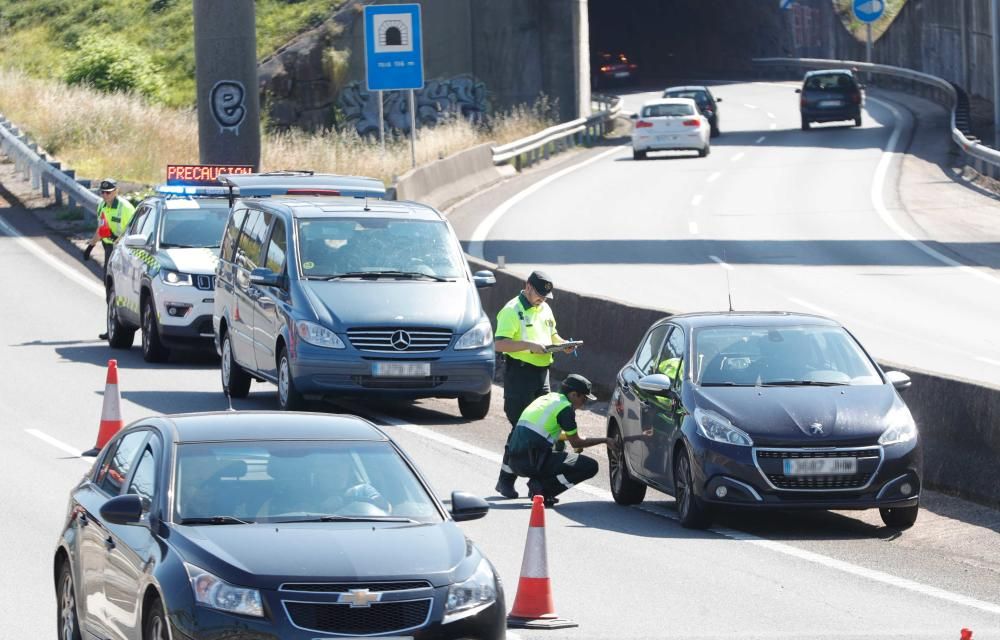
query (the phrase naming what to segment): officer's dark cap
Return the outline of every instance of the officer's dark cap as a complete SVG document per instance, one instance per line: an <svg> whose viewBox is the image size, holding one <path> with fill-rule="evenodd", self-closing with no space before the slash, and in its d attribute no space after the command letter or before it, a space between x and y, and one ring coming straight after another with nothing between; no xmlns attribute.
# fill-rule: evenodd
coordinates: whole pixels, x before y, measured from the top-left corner
<svg viewBox="0 0 1000 640"><path fill-rule="evenodd" d="M107 178L102 180L100 184L100 190L103 192L108 192L113 191L117 189L117 184L115 180L111 178Z"/></svg>
<svg viewBox="0 0 1000 640"><path fill-rule="evenodd" d="M588 379L578 374L569 374L563 381L561 385L561 392L565 394L574 391L584 396L589 400L596 400L596 396L592 395L592 384Z"/></svg>
<svg viewBox="0 0 1000 640"><path fill-rule="evenodd" d="M527 281L535 290L538 294L543 296L548 299L553 299L553 281L543 271L535 270L530 275Z"/></svg>

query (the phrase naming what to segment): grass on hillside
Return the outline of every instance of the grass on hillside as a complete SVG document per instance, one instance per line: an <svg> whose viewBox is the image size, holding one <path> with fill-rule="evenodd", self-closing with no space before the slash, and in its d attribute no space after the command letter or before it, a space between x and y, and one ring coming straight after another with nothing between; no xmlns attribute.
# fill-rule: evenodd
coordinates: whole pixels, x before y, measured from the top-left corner
<svg viewBox="0 0 1000 640"><path fill-rule="evenodd" d="M162 97L164 103L175 106L194 105L195 92L192 0L0 0L0 66L20 69L38 78L63 79L70 59L83 41L98 38L115 38L126 42L150 58L167 88ZM346 0L255 0L257 59L271 54L299 33L321 23L343 4Z"/></svg>
<svg viewBox="0 0 1000 640"><path fill-rule="evenodd" d="M853 10L853 0L832 0L836 12L845 28L860 42L866 42L867 36L866 30L867 24L856 19ZM908 0L885 0L885 9L882 18L872 24L872 35L873 41L877 41L885 33Z"/></svg>
<svg viewBox="0 0 1000 640"><path fill-rule="evenodd" d="M63 84L28 77L18 72L0 70L0 112L66 165L77 170L77 176L93 178L111 176L130 182L153 185L165 180L165 165L199 162L197 112L151 104L133 95L106 94L84 87L69 87ZM409 138L387 139L387 150L383 156L377 139L363 139L353 132L328 131L317 134L298 132L262 135L261 171L308 168L320 172L378 177L387 183L410 169ZM459 119L437 127L418 130L417 151L418 166L489 140L501 144L529 135L552 124L547 103L543 99L534 108L521 108L495 118L490 130Z"/></svg>

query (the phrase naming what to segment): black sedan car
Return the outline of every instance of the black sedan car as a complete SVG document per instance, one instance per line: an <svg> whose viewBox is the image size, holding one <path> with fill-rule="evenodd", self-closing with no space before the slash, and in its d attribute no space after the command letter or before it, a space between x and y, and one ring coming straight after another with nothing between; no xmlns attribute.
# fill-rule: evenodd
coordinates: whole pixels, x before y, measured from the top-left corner
<svg viewBox="0 0 1000 640"><path fill-rule="evenodd" d="M454 523L485 516L489 506L482 499L455 491L449 514L404 453L377 427L357 417L298 413L231 412L150 418L130 425L105 446L94 467L71 492L66 523L53 559L60 639L105 638L140 640L181 640L235 638L246 640L309 639L343 636L402 636L416 638L504 638L506 613L502 586L492 565Z"/></svg>
<svg viewBox="0 0 1000 640"><path fill-rule="evenodd" d="M709 526L714 510L724 508L835 509L879 509L885 524L904 530L916 521L921 483L922 453L916 425L897 391L911 384L905 373L882 370L848 331L832 320L804 313L728 313L683 314L659 321L648 330L631 361L620 370L609 410L607 433L615 445L608 447L612 494L618 504L641 503L649 486L675 496L682 525L695 528Z"/></svg>
<svg viewBox="0 0 1000 640"><path fill-rule="evenodd" d="M719 136L721 132L720 127L719 109L718 105L723 99L715 96L707 86L696 85L668 87L662 94L662 98L690 98L694 100L701 114L705 116L710 125L710 134L713 138Z"/></svg>
<svg viewBox="0 0 1000 640"><path fill-rule="evenodd" d="M850 69L811 71L805 74L802 87L796 90L800 95L801 130L809 130L813 122L820 123L853 120L854 126L861 126L862 122L861 110L864 102L863 93L864 86L858 82Z"/></svg>

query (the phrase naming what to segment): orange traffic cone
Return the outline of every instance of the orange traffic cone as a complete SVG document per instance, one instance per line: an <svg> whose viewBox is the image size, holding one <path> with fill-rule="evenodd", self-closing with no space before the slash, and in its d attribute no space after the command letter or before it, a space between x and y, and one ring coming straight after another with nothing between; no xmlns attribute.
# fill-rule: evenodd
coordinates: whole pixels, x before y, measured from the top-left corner
<svg viewBox="0 0 1000 640"><path fill-rule="evenodd" d="M960 632L960 640L972 640L973 636L973 631L967 628L963 628Z"/></svg>
<svg viewBox="0 0 1000 640"><path fill-rule="evenodd" d="M550 581L548 576L543 495L534 495L532 509L518 587L513 607L507 619L507 628L525 628L554 629L579 626L575 623L561 618L555 613L551 595Z"/></svg>
<svg viewBox="0 0 1000 640"><path fill-rule="evenodd" d="M108 367L101 419L97 441L94 448L83 453L80 455L93 457L98 455L101 450L107 443L123 426L120 407L120 395L118 387L117 360L108 360Z"/></svg>

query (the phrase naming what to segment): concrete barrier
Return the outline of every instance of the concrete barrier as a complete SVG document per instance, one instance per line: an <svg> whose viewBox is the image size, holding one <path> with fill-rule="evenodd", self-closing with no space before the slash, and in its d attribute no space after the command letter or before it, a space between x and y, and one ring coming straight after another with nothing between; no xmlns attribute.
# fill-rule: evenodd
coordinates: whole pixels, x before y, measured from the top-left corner
<svg viewBox="0 0 1000 640"><path fill-rule="evenodd" d="M912 378L912 387L901 392L917 423L924 446L924 484L930 488L995 506L1000 506L1000 389L962 380L951 379L881 361L882 369L903 371ZM613 389L618 371L632 356L641 338L652 323L673 314L667 311L633 306L619 301L562 290L557 283L552 303L561 336L586 341L576 357L557 353L552 370L556 378L572 372L583 374L593 382L598 396L606 400ZM485 269L495 273L497 284L493 287L479 290L484 309L494 322L499 309L523 288L523 277L498 269L496 265L466 256L473 271Z"/></svg>
<svg viewBox="0 0 1000 640"><path fill-rule="evenodd" d="M461 199L489 186L516 172L508 166L499 167L494 165L492 151L493 143L485 143L422 166L418 167L399 177L394 186L396 200L413 200L428 204L438 209L444 209Z"/></svg>

